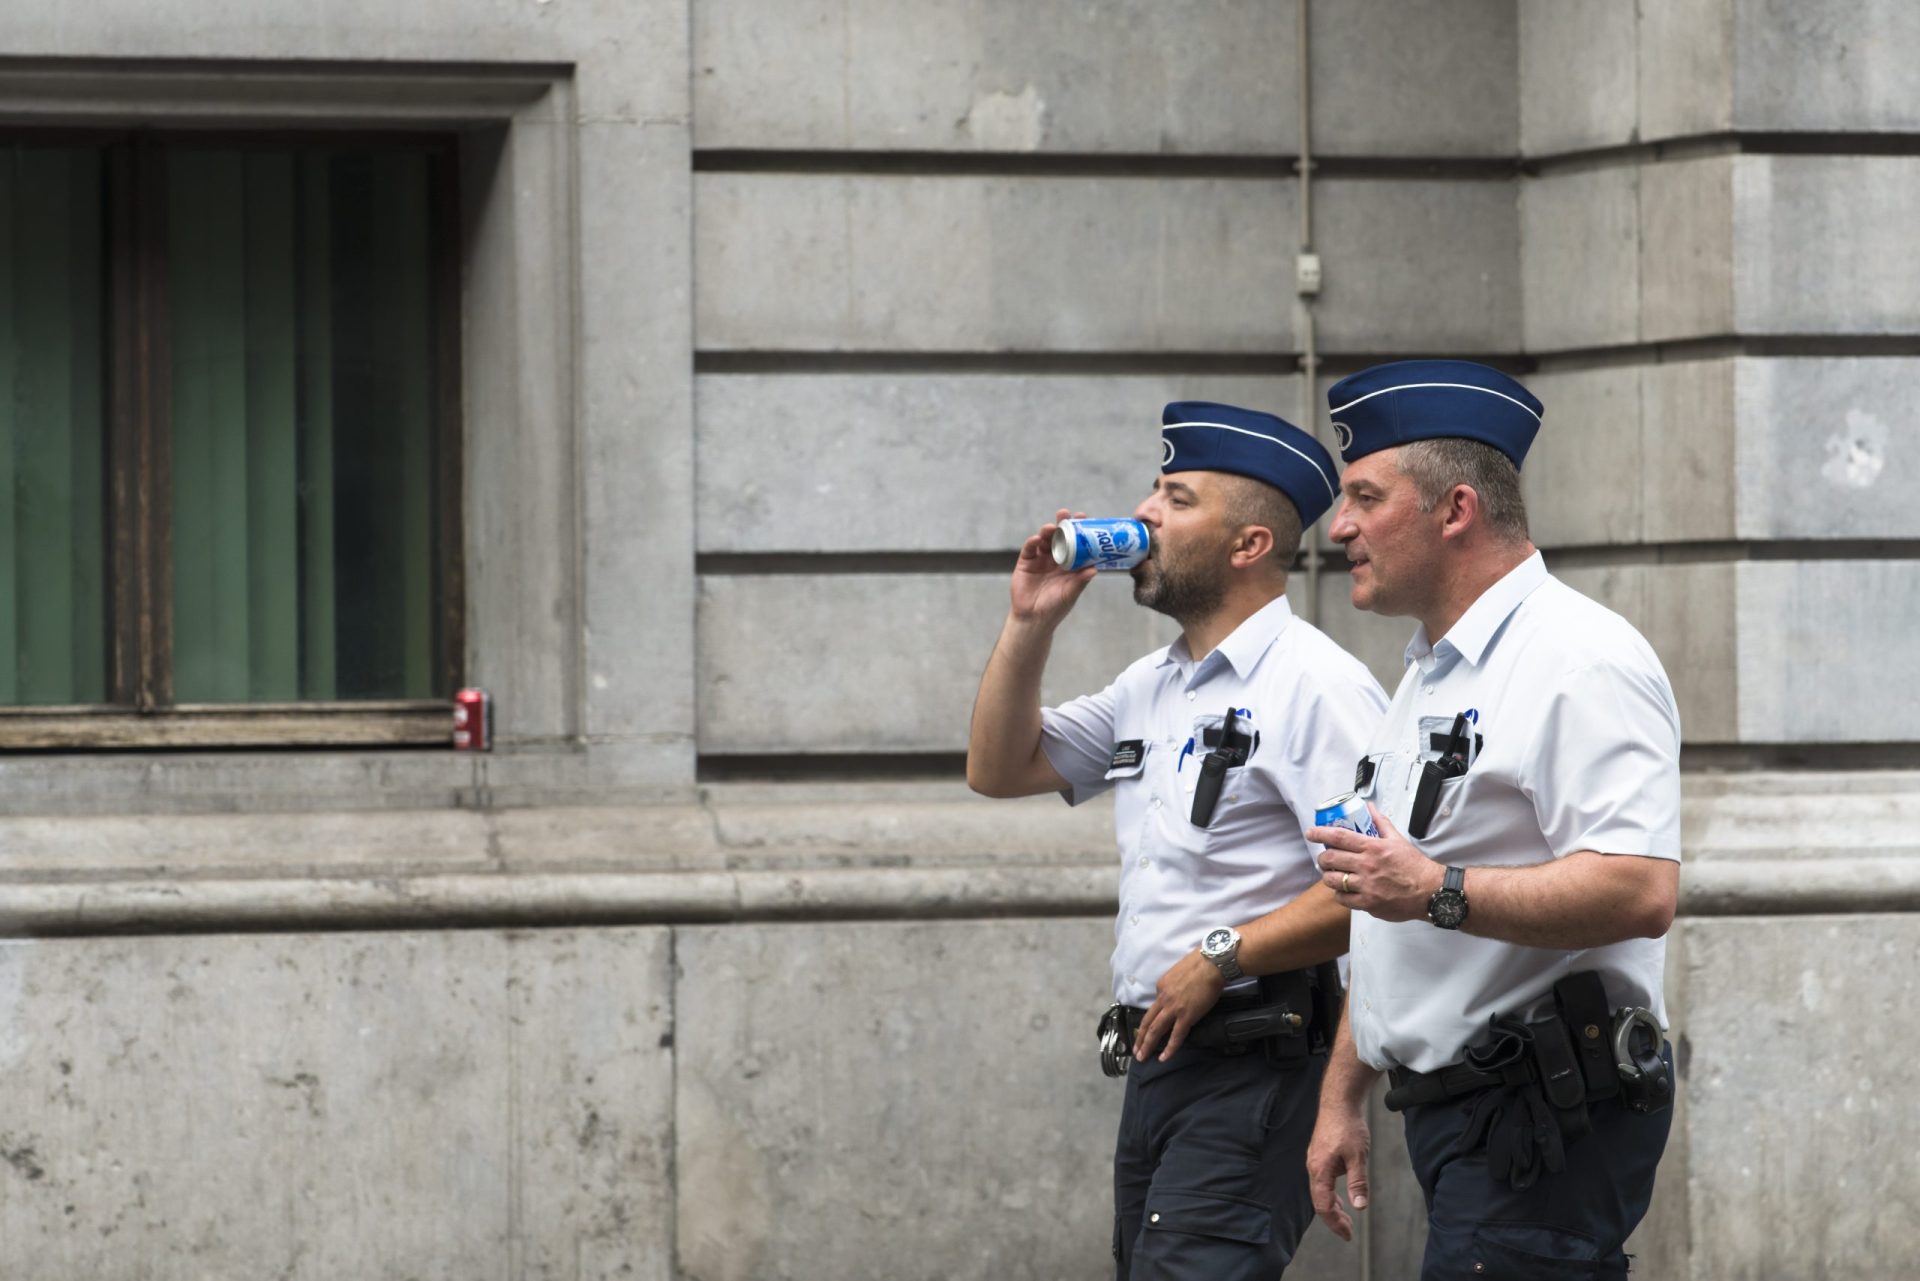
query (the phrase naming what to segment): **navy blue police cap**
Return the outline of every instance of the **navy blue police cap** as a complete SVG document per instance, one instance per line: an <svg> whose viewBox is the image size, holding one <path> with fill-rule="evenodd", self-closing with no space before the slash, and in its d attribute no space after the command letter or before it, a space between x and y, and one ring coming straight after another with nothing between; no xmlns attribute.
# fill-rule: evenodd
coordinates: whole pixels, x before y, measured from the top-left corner
<svg viewBox="0 0 1920 1281"><path fill-rule="evenodd" d="M1417 440L1440 438L1465 438L1495 447L1518 469L1541 424L1543 405L1517 381L1495 369L1462 360L1410 360L1378 365L1343 379L1329 387L1328 401L1343 460L1350 463L1368 454Z"/></svg>
<svg viewBox="0 0 1920 1281"><path fill-rule="evenodd" d="M1338 490L1335 462L1329 452L1308 433L1271 414L1216 403L1192 401L1167 404L1163 412L1162 473L1198 470L1225 472L1251 477L1280 489L1298 509L1303 531L1332 505Z"/></svg>

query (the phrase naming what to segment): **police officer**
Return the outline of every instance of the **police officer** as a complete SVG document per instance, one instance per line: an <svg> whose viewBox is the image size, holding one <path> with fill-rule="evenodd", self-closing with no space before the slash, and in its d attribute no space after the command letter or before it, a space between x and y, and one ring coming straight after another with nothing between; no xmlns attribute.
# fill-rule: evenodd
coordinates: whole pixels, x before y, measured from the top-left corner
<svg viewBox="0 0 1920 1281"><path fill-rule="evenodd" d="M1552 577L1529 540L1517 470L1541 423L1542 405L1511 377L1465 361L1409 361L1372 368L1335 384L1328 393L1347 468L1330 535L1346 549L1356 607L1417 620L1402 682L1358 772L1379 834L1317 828L1324 882L1354 911L1348 1012L1333 1052L1308 1161L1317 1213L1343 1238L1352 1226L1335 1184L1344 1175L1353 1208L1367 1204L1366 1094L1382 1070L1390 1074L1387 1107L1402 1112L1410 1156L1429 1211L1423 1278L1624 1278L1623 1243L1645 1213L1669 1128L1671 1071L1662 1000L1664 937L1676 910L1679 863L1679 723L1671 689L1657 657L1630 623Z"/></svg>
<svg viewBox="0 0 1920 1281"><path fill-rule="evenodd" d="M1038 694L1053 635L1095 573L1063 571L1049 555L1054 522L1024 541L1012 578L1012 607L982 680L972 722L967 771L973 789L998 798L1058 792L1075 805L1112 788L1122 868L1107 1031L1120 1048L1108 1071L1128 1074L1115 1162L1115 1254L1120 1281L1278 1277L1313 1218L1304 1160L1339 982L1329 961L1345 951L1348 912L1320 881L1306 835L1318 802L1349 786L1353 765L1387 700L1363 666L1290 610L1284 591L1302 532L1330 506L1338 489L1333 459L1311 436L1271 415L1218 404L1184 401L1164 409L1161 472L1134 515L1150 528L1150 557L1132 570L1135 600L1178 621L1181 639L1136 661L1103 691L1043 711Z"/></svg>

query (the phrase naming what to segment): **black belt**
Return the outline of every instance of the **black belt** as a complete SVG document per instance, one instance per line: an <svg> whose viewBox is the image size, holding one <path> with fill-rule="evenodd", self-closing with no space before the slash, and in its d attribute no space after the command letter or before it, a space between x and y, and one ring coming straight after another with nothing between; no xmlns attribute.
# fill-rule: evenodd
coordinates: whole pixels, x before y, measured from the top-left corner
<svg viewBox="0 0 1920 1281"><path fill-rule="evenodd" d="M1328 962L1315 967L1259 977L1254 989L1224 993L1218 1004L1189 1029L1185 1043L1227 1054L1243 1053L1258 1046L1277 1058L1292 1060L1329 1047L1338 1021L1341 987L1336 963ZM1128 1047L1147 1010L1139 1007L1119 1007L1124 1011Z"/></svg>
<svg viewBox="0 0 1920 1281"><path fill-rule="evenodd" d="M1188 1029L1186 1043L1218 1051L1239 1051L1250 1047L1251 1043L1279 1036L1301 1035L1307 1030L1307 1018L1283 1004L1232 1010L1214 1009ZM1125 1007L1129 1042L1136 1033L1147 1011L1138 1007Z"/></svg>
<svg viewBox="0 0 1920 1281"><path fill-rule="evenodd" d="M1464 1097L1504 1084L1523 1084L1535 1079L1530 1064L1521 1065L1526 1069L1520 1081L1509 1082L1504 1072L1482 1072L1463 1062L1429 1072L1416 1072L1403 1067L1390 1068L1388 1075L1390 1088L1383 1102L1390 1111L1403 1111L1410 1107L1433 1104Z"/></svg>
<svg viewBox="0 0 1920 1281"><path fill-rule="evenodd" d="M1625 1040L1614 1050L1607 1032L1619 1026L1597 973L1581 972L1566 976L1553 987L1554 1014L1529 1024L1498 1020L1526 1033L1532 1052L1504 1064L1474 1063L1478 1051L1469 1051L1468 1060L1427 1072L1418 1072L1402 1067L1391 1069L1385 1104L1392 1111L1468 1097L1499 1086L1521 1087L1540 1081L1554 1107L1564 1110L1621 1093L1621 1079L1629 1070ZM1664 1077L1659 1061L1659 1030L1651 1015L1640 1011L1644 1024L1653 1030L1649 1061L1639 1063L1638 1068Z"/></svg>

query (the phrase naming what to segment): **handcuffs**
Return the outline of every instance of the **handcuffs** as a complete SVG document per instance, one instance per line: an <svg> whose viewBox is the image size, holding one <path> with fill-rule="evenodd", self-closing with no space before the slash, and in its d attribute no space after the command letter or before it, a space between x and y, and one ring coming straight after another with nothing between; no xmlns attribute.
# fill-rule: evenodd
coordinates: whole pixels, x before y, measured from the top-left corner
<svg viewBox="0 0 1920 1281"><path fill-rule="evenodd" d="M1674 1095L1671 1070L1661 1052L1664 1037L1659 1023L1651 1011L1638 1007L1622 1007L1614 1016L1611 1041L1614 1058L1619 1077L1622 1104L1635 1113L1657 1112L1670 1104Z"/></svg>
<svg viewBox="0 0 1920 1281"><path fill-rule="evenodd" d="M1102 1016L1097 1031L1102 1072L1109 1078L1119 1078L1126 1074L1132 1059L1131 1034L1127 1025L1127 1007L1116 1002Z"/></svg>

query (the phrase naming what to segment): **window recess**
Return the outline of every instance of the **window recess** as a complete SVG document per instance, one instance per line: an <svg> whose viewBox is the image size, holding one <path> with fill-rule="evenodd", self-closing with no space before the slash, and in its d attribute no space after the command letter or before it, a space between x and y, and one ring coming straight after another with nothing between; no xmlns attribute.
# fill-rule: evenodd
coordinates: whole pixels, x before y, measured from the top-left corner
<svg viewBox="0 0 1920 1281"><path fill-rule="evenodd" d="M443 136L138 133L0 135L0 749L444 744L464 648L459 467L459 232L454 140Z"/></svg>

